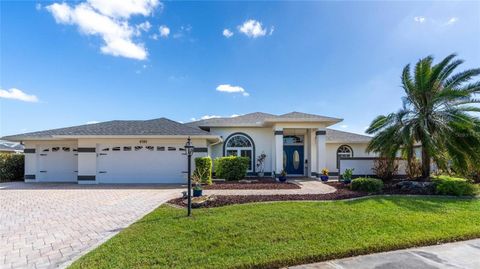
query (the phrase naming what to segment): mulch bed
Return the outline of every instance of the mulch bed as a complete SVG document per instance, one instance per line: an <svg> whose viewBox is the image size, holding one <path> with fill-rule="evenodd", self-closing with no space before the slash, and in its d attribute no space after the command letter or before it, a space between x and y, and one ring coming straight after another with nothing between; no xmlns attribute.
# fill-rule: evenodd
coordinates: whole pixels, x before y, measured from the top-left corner
<svg viewBox="0 0 480 269"><path fill-rule="evenodd" d="M223 195L215 195L215 199L207 202L201 207L210 208L217 207L235 204L242 204L256 202L283 201L294 201L317 200L340 200L360 197L368 195L365 193L352 191L345 188L339 189L336 192L327 194L306 194L298 195L300 194L278 195L250 195L246 196L240 195L229 196ZM180 206L185 207L184 200L183 198L177 198L169 201L168 203Z"/></svg>
<svg viewBox="0 0 480 269"><path fill-rule="evenodd" d="M203 186L203 190L218 190L233 189L252 190L267 189L265 190L274 189L301 189L297 184L287 182L285 183L280 183L273 179L267 178L249 178L246 180L255 180L251 183L235 181L215 182L211 185L207 185Z"/></svg>

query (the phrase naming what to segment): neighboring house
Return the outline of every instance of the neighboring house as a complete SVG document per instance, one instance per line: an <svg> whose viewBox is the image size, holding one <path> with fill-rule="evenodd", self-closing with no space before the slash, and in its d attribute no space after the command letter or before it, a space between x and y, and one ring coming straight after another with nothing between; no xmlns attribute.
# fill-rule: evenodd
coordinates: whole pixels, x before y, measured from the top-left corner
<svg viewBox="0 0 480 269"><path fill-rule="evenodd" d="M256 157L263 153L267 155L264 174L280 173L284 169L291 176L318 176L322 168L328 168L332 175L338 175L339 157L369 157L365 150L371 137L326 128L342 121L341 119L297 112L278 115L257 112L235 117L223 118L215 118L183 124L164 118L142 121L112 121L9 136L4 138L13 141L21 141L25 144L26 164L25 180L34 182L63 181L83 183L178 183L185 182L186 159L183 148L187 138L191 137L196 150L194 156L209 156L213 158L232 155L249 157L251 161L248 170L250 176L258 172L255 163Z"/></svg>
<svg viewBox="0 0 480 269"><path fill-rule="evenodd" d="M8 141L0 140L0 153L6 153L10 154L19 153L23 153L24 146L19 143L16 143Z"/></svg>

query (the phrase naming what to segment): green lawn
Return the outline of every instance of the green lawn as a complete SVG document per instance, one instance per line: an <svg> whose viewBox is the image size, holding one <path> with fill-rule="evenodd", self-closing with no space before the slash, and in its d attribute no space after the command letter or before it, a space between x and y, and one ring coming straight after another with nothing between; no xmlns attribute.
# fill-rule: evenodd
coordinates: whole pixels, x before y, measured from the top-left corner
<svg viewBox="0 0 480 269"><path fill-rule="evenodd" d="M230 268L267 268L299 264L380 251L480 237L480 199L470 199L403 197L379 197L350 201L322 202L285 202L239 205L208 209L193 210L194 218L185 218L186 210L162 206L102 245L73 264L72 268Z"/></svg>

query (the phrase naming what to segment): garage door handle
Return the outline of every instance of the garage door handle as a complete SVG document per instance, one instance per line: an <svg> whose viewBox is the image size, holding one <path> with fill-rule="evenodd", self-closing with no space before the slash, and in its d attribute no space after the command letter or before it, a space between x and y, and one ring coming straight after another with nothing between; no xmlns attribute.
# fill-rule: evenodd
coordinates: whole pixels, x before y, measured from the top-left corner
<svg viewBox="0 0 480 269"><path fill-rule="evenodd" d="M76 173L78 173L78 171L73 171Z"/></svg>
<svg viewBox="0 0 480 269"><path fill-rule="evenodd" d="M108 173L105 171L100 171L97 173Z"/></svg>
<svg viewBox="0 0 480 269"><path fill-rule="evenodd" d="M48 171L38 171L41 173L46 173Z"/></svg>
<svg viewBox="0 0 480 269"><path fill-rule="evenodd" d="M104 155L108 155L105 153L99 153L100 156Z"/></svg>
<svg viewBox="0 0 480 269"><path fill-rule="evenodd" d="M40 156L47 156L47 154L40 154Z"/></svg>

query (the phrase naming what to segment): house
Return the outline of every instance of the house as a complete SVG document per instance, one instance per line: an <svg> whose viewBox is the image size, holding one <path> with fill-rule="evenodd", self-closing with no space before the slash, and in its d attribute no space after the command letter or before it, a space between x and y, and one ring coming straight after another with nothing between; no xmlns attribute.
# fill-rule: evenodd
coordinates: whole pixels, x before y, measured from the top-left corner
<svg viewBox="0 0 480 269"><path fill-rule="evenodd" d="M0 140L0 153L14 154L15 153L23 153L24 146L19 143L16 143L8 141Z"/></svg>
<svg viewBox="0 0 480 269"><path fill-rule="evenodd" d="M109 183L178 183L185 182L186 159L184 153L184 146L187 138L191 137L195 150L194 156L209 156L213 158L231 155L250 157L248 172L251 176L258 173L255 160L262 153L267 155L264 170L265 174L280 173L284 168L289 175L317 177L323 168L328 168L332 175L338 175L340 158L369 157L365 150L370 139L368 136L339 131L327 128L342 121L342 119L298 112L293 112L281 115L257 112L235 117L207 119L183 124L165 118L129 121L119 120L8 136L3 139L24 142L26 159L25 170L25 182L76 182L84 184Z"/></svg>

